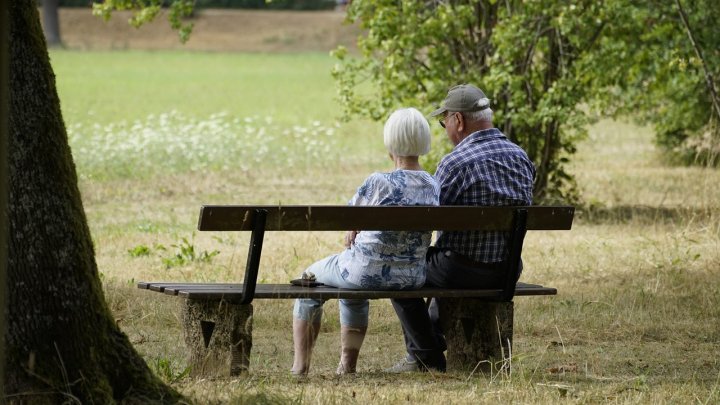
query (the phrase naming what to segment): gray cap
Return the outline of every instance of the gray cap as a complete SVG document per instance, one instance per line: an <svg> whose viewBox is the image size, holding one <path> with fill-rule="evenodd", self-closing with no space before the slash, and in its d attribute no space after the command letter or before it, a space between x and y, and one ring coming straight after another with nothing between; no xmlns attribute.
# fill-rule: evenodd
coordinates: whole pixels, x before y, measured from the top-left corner
<svg viewBox="0 0 720 405"><path fill-rule="evenodd" d="M462 84L453 87L449 90L447 95L443 102L441 107L431 113L430 117L439 116L447 111L458 112L465 112L480 111L489 108L489 101L483 91L473 85L467 84Z"/></svg>

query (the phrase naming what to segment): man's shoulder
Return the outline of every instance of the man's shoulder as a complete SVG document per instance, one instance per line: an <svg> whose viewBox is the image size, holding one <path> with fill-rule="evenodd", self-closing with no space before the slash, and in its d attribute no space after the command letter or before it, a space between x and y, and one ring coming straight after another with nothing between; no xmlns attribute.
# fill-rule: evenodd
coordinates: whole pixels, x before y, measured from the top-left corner
<svg viewBox="0 0 720 405"><path fill-rule="evenodd" d="M503 136L486 141L473 146L476 148L471 154L487 158L498 158L501 160L506 158L513 159L518 159L529 160L529 158L526 151L520 146Z"/></svg>
<svg viewBox="0 0 720 405"><path fill-rule="evenodd" d="M453 170L457 167L462 165L463 157L457 150L454 150L442 157L442 158L438 164L437 172L449 171Z"/></svg>
<svg viewBox="0 0 720 405"><path fill-rule="evenodd" d="M481 140L464 143L459 145L441 159L440 164L448 166L457 165L461 165L484 159L496 153L503 153L503 149L507 149L511 145L515 145L504 138Z"/></svg>
<svg viewBox="0 0 720 405"><path fill-rule="evenodd" d="M453 150L452 152L442 158L438 165L438 173L442 173L447 174L451 173L472 172L488 170L491 168L497 168L495 163L500 162L514 162L512 166L519 164L535 167L526 152L522 148L506 139L504 141L498 142L488 142L478 145L467 145L466 148Z"/></svg>

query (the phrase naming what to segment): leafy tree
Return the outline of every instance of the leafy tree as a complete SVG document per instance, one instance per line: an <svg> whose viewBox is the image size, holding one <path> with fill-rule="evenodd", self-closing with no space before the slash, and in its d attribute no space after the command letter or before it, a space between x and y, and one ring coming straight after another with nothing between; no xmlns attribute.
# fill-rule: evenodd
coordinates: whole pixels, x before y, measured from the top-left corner
<svg viewBox="0 0 720 405"><path fill-rule="evenodd" d="M674 157L679 157L682 161L717 164L717 157L720 152L720 100L716 86L720 77L720 29L717 24L720 19L720 8L714 0L647 0L626 7L634 17L635 26L625 23L626 30L612 37L616 45L628 59L611 67L608 76L622 75L628 78L624 83L611 83L604 89L617 97L616 106L619 112L632 115L654 126L658 143Z"/></svg>
<svg viewBox="0 0 720 405"><path fill-rule="evenodd" d="M333 71L347 115L366 115L378 120L398 105L412 105L429 108L442 100L448 87L465 82L475 83L489 94L496 112L496 125L511 139L526 149L538 168L535 190L537 200L571 199L576 196L575 184L566 166L595 111L605 115L631 112L636 117L644 117L657 126L659 139L684 139L677 134L695 131L709 122L709 98L698 97L704 85L698 59L691 55L692 48L681 26L676 6L666 1L656 0L559 1L555 0L450 0L424 1L357 0L351 4L347 21L360 24L366 33L358 40L361 57L355 58L342 48L334 52L340 62ZM717 60L720 39L716 23L720 7L712 7L713 0L683 0L694 3L691 24L698 27L697 37Z"/></svg>
<svg viewBox="0 0 720 405"><path fill-rule="evenodd" d="M358 42L362 59L351 58L343 48L335 52L341 63L333 73L339 83L341 98L349 114L363 114L379 119L397 105L415 105L428 108L440 102L451 85L465 82L474 83L483 89L493 101L496 125L512 140L524 147L538 168L535 190L536 200L574 199L575 185L565 166L578 141L583 135L587 117L579 105L586 100L591 85L584 79L588 62L601 45L599 40L608 22L614 18L614 10L596 1L563 2L551 1L508 1L480 0L431 2L415 0L401 1L361 0L352 2L348 16L350 21L359 23L367 32ZM367 78L371 83L371 92L358 91L358 85Z"/></svg>
<svg viewBox="0 0 720 405"><path fill-rule="evenodd" d="M77 178L60 109L59 100L35 1L31 0L3 2L2 16L9 18L9 81L1 81L9 87L8 176L8 207L3 212L9 222L6 287L3 282L3 312L7 317L3 332L5 345L2 383L5 395L0 402L21 403L174 403L181 399L180 394L160 381L150 370L118 327L105 301L94 256L93 247L77 184Z"/></svg>

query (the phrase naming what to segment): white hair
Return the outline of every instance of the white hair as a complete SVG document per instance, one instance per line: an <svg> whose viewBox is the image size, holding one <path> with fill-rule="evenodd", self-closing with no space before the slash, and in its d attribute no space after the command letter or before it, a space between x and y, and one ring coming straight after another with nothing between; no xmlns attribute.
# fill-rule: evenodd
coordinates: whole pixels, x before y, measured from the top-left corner
<svg viewBox="0 0 720 405"><path fill-rule="evenodd" d="M471 121L485 121L492 122L493 118L493 110L489 107L479 111L467 112L462 113L465 118ZM490 102L489 98L483 98L478 100L477 105L480 107L489 106Z"/></svg>
<svg viewBox="0 0 720 405"><path fill-rule="evenodd" d="M391 114L384 126L384 143L388 151L395 156L420 156L428 153L430 149L430 145L431 141L429 124L421 112L414 108L407 108L397 110Z"/></svg>

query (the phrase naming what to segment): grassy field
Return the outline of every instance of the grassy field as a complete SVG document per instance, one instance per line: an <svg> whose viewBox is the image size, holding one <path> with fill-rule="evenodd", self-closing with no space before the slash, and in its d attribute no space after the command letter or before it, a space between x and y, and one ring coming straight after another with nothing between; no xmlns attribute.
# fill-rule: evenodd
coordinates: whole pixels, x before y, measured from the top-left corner
<svg viewBox="0 0 720 405"><path fill-rule="evenodd" d="M123 330L158 374L199 403L225 402L390 403L719 403L720 396L720 173L716 170L665 166L656 154L650 129L605 119L591 128L589 139L582 144L573 165L586 205L571 232L529 234L526 243L524 280L559 287L558 297L517 298L512 374L470 376L458 373L389 376L380 372L404 352L400 328L388 301L372 302L370 330L355 378L334 378L339 349L337 304L328 303L310 379L301 383L290 378L292 301L256 302L251 375L242 378L217 380L178 378L186 367L177 300L135 289L135 280L240 281L249 235L193 232L200 204L343 204L369 172L392 169L382 146L380 125L361 121L341 123L329 71L333 61L323 53L286 55L170 52L95 52L55 51L51 53L71 143L81 180L81 188L108 300ZM261 269L262 282L285 282L315 260L340 249L341 235L332 233L268 234ZM200 258L192 260L184 251L192 247Z"/></svg>

